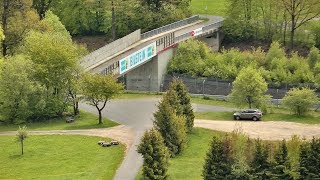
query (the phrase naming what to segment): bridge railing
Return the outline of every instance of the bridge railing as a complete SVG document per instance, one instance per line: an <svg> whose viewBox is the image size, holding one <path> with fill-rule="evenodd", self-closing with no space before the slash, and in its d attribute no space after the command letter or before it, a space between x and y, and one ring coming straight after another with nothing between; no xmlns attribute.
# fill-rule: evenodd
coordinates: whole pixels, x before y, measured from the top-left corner
<svg viewBox="0 0 320 180"><path fill-rule="evenodd" d="M80 62L81 66L85 69L100 62L117 53L127 48L133 44L139 41L141 37L140 36L141 33L140 29L136 31L135 31L128 35L111 43L106 45L99 49L89 54L82 58Z"/></svg>
<svg viewBox="0 0 320 180"><path fill-rule="evenodd" d="M205 33L211 30L217 29L221 27L223 22L223 20L216 22L203 27L202 30L203 33ZM184 41L190 38L193 35L189 32L186 33L179 36L175 37L175 43L180 43L178 42Z"/></svg>
<svg viewBox="0 0 320 180"><path fill-rule="evenodd" d="M199 20L200 19L199 15L194 16L190 17L189 18L178 21L161 27L141 34L141 39L145 39L164 32L177 28L190 24Z"/></svg>

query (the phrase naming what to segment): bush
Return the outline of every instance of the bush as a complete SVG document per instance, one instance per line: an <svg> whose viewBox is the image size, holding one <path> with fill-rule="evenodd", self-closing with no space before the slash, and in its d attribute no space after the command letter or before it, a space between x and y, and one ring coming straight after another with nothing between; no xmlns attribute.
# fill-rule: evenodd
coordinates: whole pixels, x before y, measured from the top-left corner
<svg viewBox="0 0 320 180"><path fill-rule="evenodd" d="M293 113L299 116L305 115L310 108L318 101L318 98L313 90L306 88L299 89L297 88L292 88L285 96L283 99L283 102L284 106L288 107Z"/></svg>

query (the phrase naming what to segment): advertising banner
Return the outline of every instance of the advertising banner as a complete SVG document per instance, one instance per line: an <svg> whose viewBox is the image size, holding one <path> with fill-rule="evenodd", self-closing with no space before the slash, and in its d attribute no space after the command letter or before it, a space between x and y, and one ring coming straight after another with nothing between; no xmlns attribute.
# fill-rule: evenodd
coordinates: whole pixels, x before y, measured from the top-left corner
<svg viewBox="0 0 320 180"><path fill-rule="evenodd" d="M153 57L157 55L156 46L156 42L153 43L143 48L128 56L124 58L119 61L120 70L120 74L122 74L145 62L149 60Z"/></svg>

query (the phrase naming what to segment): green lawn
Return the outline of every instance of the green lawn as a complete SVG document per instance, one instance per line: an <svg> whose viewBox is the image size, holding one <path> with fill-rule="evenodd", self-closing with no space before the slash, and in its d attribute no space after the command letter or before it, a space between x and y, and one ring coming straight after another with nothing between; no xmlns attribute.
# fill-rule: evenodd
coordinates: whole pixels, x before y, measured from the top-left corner
<svg viewBox="0 0 320 180"><path fill-rule="evenodd" d="M311 124L320 124L320 112L309 112L309 114L301 117L291 114L287 111L279 108L278 110L278 108L274 110L274 113L270 113L263 116L262 121L283 121L300 123ZM196 119L220 120L233 120L233 113L231 112L197 112L195 113Z"/></svg>
<svg viewBox="0 0 320 180"><path fill-rule="evenodd" d="M203 164L205 159L206 153L209 149L211 140L214 135L223 135L223 132L214 131L201 128L194 128L193 132L188 135L188 142L187 147L181 154L174 158L170 159L168 173L170 179L183 179L194 180L203 179L201 176ZM142 169L136 178L138 180L142 180Z"/></svg>
<svg viewBox="0 0 320 180"><path fill-rule="evenodd" d="M227 7L227 0L192 0L191 3L191 7L193 14L207 14L212 15L225 16ZM207 11L206 9L207 6Z"/></svg>
<svg viewBox="0 0 320 180"><path fill-rule="evenodd" d="M208 105L217 106L228 107L235 108L235 106L232 102L216 99L212 98L206 99L202 97L192 97L191 100L192 103Z"/></svg>
<svg viewBox="0 0 320 180"><path fill-rule="evenodd" d="M0 167L1 171L0 175L0 179L83 179L112 179L116 171L124 157L125 146L123 145L113 146L104 148L97 145L97 141L102 140L111 140L105 138L74 135L33 135L25 140L25 153L22 157L20 149L20 144L16 141L14 136L0 136L0 151Z"/></svg>
<svg viewBox="0 0 320 180"><path fill-rule="evenodd" d="M105 118L103 119L103 123L102 125L98 125L98 116L87 112L81 111L79 115L75 117L75 122L73 123L66 123L66 119L64 118L60 118L54 119L44 122L29 123L27 126L28 130L62 130L81 129L104 128L111 127L112 127L120 124ZM0 131L8 131L17 130L19 126L17 125L0 125Z"/></svg>

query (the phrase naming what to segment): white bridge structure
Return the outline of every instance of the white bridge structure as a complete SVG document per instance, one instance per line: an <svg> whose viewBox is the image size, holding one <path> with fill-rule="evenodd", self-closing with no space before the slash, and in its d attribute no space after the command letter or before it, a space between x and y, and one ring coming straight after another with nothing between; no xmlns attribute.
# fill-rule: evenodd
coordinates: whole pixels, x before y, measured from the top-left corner
<svg viewBox="0 0 320 180"><path fill-rule="evenodd" d="M197 15L150 31L142 34L140 29L99 49L89 54L80 60L80 64L85 70L93 73L112 74L116 77L121 78L128 90L153 91L159 91L163 81L162 76L166 73L166 69L169 61L173 56L177 46L181 42L193 38L203 41L210 47L212 51L216 51L220 48L220 44L222 37L220 31L223 21L223 17L211 16L201 16Z"/></svg>

